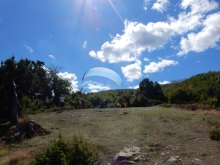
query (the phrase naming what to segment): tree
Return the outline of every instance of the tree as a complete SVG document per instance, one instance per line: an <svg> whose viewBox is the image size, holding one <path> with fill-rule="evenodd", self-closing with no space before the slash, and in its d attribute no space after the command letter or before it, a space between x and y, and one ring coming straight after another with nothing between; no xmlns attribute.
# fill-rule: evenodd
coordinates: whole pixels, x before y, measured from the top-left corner
<svg viewBox="0 0 220 165"><path fill-rule="evenodd" d="M177 104L181 103L190 104L188 103L206 104L211 105L215 104L216 105L220 105L219 91L218 87L220 82L218 81L220 76L220 72L214 72L208 71L210 72L198 74L182 81L175 84L171 84L168 88L166 88L164 92L170 103L171 102ZM183 95L180 94L182 93Z"/></svg>
<svg viewBox="0 0 220 165"><path fill-rule="evenodd" d="M139 85L139 92L138 90L139 95L142 95L149 100L159 101L161 102L165 100L165 99L161 86L160 87L159 83L155 82L155 83L151 81L147 78L146 78L142 80Z"/></svg>
<svg viewBox="0 0 220 165"><path fill-rule="evenodd" d="M60 67L56 66L57 67L53 66L49 68L49 73L51 89L54 93L54 104L55 102L56 106L59 106L59 98L61 94L67 95L65 94L70 94L71 90L72 90L71 85L71 83L67 81L69 80L64 80L62 77L58 76L58 74Z"/></svg>
<svg viewBox="0 0 220 165"><path fill-rule="evenodd" d="M169 97L169 102L171 103L182 104L187 102L188 94L185 92L187 91L185 91L180 88L177 89L170 94Z"/></svg>
<svg viewBox="0 0 220 165"><path fill-rule="evenodd" d="M2 62L2 63L0 71L0 93L1 91L0 100L0 108L1 106L0 113L0 117L9 119L10 117L10 113L12 109L12 105L14 93L14 89L13 82L15 80L16 74L16 66L15 57L13 56L9 59L8 59L4 62Z"/></svg>
<svg viewBox="0 0 220 165"><path fill-rule="evenodd" d="M37 105L43 106L46 102L46 98L52 99L52 92L53 90L57 97L59 97L61 93L68 94L71 90L71 83L58 76L56 71L47 69L42 61L38 61L34 62L27 59L22 59L18 62L15 61L15 57L13 56L6 60L1 62L0 71L0 93L1 91L0 100L0 117L10 119L10 116L14 99L14 90L13 81L16 85L16 90L18 98L20 104L19 105L23 106L23 100L25 100L24 104L28 102L31 103L35 102L42 103ZM40 110L39 106L37 106L37 110Z"/></svg>

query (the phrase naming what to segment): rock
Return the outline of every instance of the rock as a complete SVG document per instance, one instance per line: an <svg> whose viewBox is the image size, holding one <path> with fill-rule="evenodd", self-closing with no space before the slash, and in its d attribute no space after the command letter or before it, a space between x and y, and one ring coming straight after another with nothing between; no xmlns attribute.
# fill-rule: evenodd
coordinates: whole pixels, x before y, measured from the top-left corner
<svg viewBox="0 0 220 165"><path fill-rule="evenodd" d="M135 163L136 162L140 160L140 156L136 157L134 159Z"/></svg>
<svg viewBox="0 0 220 165"><path fill-rule="evenodd" d="M178 156L171 156L170 160L169 158L168 161L169 162L177 162L182 160L178 158L180 157Z"/></svg>
<svg viewBox="0 0 220 165"><path fill-rule="evenodd" d="M125 161L127 165L128 164L135 164L137 162L131 161Z"/></svg>
<svg viewBox="0 0 220 165"><path fill-rule="evenodd" d="M202 161L200 159L196 158L195 157L193 161L192 159L192 163L198 165L202 164Z"/></svg>
<svg viewBox="0 0 220 165"><path fill-rule="evenodd" d="M140 152L140 148L138 147L132 147L130 148L126 148L118 153L118 154L115 155L112 162L111 161L111 165L117 165L124 161L127 161L125 160Z"/></svg>

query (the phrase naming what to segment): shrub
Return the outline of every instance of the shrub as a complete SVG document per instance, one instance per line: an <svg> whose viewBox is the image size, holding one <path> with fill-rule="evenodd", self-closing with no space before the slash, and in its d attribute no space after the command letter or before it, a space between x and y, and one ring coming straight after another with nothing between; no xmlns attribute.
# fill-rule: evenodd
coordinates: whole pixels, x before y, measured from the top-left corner
<svg viewBox="0 0 220 165"><path fill-rule="evenodd" d="M194 104L189 104L188 106L187 104L187 109L190 110L194 111L198 109L198 106Z"/></svg>
<svg viewBox="0 0 220 165"><path fill-rule="evenodd" d="M72 143L70 146L71 148L70 160L69 164L84 165L92 165L97 161L98 157L98 153L96 149L90 144L81 137L83 136L74 136Z"/></svg>
<svg viewBox="0 0 220 165"><path fill-rule="evenodd" d="M32 110L35 111L39 110L40 109L44 106L44 102L43 101L38 99L34 99L31 105Z"/></svg>
<svg viewBox="0 0 220 165"><path fill-rule="evenodd" d="M220 107L218 107L217 106L216 111L220 111Z"/></svg>
<svg viewBox="0 0 220 165"><path fill-rule="evenodd" d="M61 109L58 107L55 107L51 108L52 113L53 112L58 111Z"/></svg>
<svg viewBox="0 0 220 165"><path fill-rule="evenodd" d="M7 152L6 151L1 143L0 144L0 157L6 155Z"/></svg>
<svg viewBox="0 0 220 165"><path fill-rule="evenodd" d="M220 130L216 128L212 130L209 132L209 134L211 139L214 140L220 140Z"/></svg>
<svg viewBox="0 0 220 165"><path fill-rule="evenodd" d="M54 140L46 149L36 154L35 159L35 164L38 165L44 165L48 164L59 165L94 165L98 159L98 153L96 149L84 139L83 140L82 136L76 136L75 134L72 141L65 141L59 134L59 138L58 141Z"/></svg>
<svg viewBox="0 0 220 165"><path fill-rule="evenodd" d="M23 98L22 96L21 102L21 106L22 104L23 108L28 108L29 107L31 103L31 99L29 98L27 97L29 96L24 96Z"/></svg>

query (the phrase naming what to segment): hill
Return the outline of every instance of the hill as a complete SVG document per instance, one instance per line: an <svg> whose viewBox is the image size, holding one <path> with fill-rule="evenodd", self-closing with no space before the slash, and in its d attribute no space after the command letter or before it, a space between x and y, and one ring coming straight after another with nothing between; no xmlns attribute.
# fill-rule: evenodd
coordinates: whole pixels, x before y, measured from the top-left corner
<svg viewBox="0 0 220 165"><path fill-rule="evenodd" d="M215 72L211 71L209 72L196 75L184 80L174 81L168 86L166 86L162 88L165 96L166 96L167 100L169 103L180 104L193 104L191 103L203 104L219 106L220 104L220 72Z"/></svg>

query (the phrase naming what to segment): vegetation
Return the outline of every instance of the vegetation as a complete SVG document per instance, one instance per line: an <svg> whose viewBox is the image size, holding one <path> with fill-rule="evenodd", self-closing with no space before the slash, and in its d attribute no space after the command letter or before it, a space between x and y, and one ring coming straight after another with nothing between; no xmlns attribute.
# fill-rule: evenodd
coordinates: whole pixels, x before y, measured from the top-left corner
<svg viewBox="0 0 220 165"><path fill-rule="evenodd" d="M194 111L172 107L168 108L164 108L159 106L153 106L151 107L112 108L102 109L87 109L71 110L60 113L49 112L29 115L30 119L35 121L51 132L50 134L43 136L35 136L31 139L26 140L21 143L5 144L1 144L3 154L0 158L0 165L6 165L10 162L25 165L30 165L38 153L46 153L47 148L51 148L54 152L55 150L52 146L56 140L56 146L59 141L58 135L62 134L62 143L69 144L74 141L73 137L78 134L82 135L83 139L93 146L98 150L100 158L99 164L109 164L113 159L121 150L135 146L140 148L140 152L129 159L133 162L136 157L140 157L135 165L148 164L161 164L165 165L176 164L211 164L215 165L219 164L220 158L220 154L219 149L220 145L219 141L214 140L210 140L209 131L220 126L220 112L213 110L198 110ZM167 161L173 156L179 156L180 161L171 163ZM74 148L68 144L67 150L69 147ZM56 153L48 152L52 155ZM65 146L60 148L66 148Z"/></svg>
<svg viewBox="0 0 220 165"><path fill-rule="evenodd" d="M196 158L198 152L213 153L215 156L219 154L219 149L214 141L207 140L207 135L214 140L220 141L220 117L219 113L220 103L220 72L211 72L199 74L185 80L173 81L171 84L161 85L146 78L141 81L138 89L122 89L105 91L94 93L84 93L83 89L73 92L71 88L71 83L59 76L58 73L60 68L55 66L45 67L44 62L25 59L16 62L14 56L1 62L0 71L0 90L1 94L0 99L0 118L10 119L11 107L13 100L14 87L13 83L17 84L16 89L19 105L19 116L22 117L22 107L28 112L30 119L33 119L48 129L52 129L52 133L46 137L48 139L41 138L31 139L25 143L13 148L4 144L0 144L0 156L5 158L12 153L8 160L3 160L9 164L30 164L31 161L36 164L93 164L103 162L106 164L111 161L115 154L126 146L143 146L142 153L152 152L147 160L154 164L158 162L166 163L169 154L177 154L184 158L183 160L185 164L190 164L193 160L187 161L193 154ZM60 94L65 94L65 109L64 113L58 114L50 113L59 110L59 98ZM10 125L0 125L0 136L2 136L11 126ZM203 164L210 163L215 164L220 160L204 157ZM100 103L108 99L108 109L104 110L95 108L101 108ZM117 105L122 102L126 104L130 108L118 111ZM60 135L58 140L52 140L59 131L65 136L65 140ZM80 100L83 104L83 110L78 110ZM73 134L78 131L84 136L77 136ZM168 154L164 159L160 155L165 153ZM191 111L180 111L179 107ZM69 141L66 138L72 137L74 138ZM103 157L99 160L100 152ZM201 112L195 112L198 110L204 110ZM48 140L52 141L48 146ZM161 105L161 107L155 106L153 105ZM169 150L169 146L174 148ZM145 162L144 158L141 163Z"/></svg>
<svg viewBox="0 0 220 165"><path fill-rule="evenodd" d="M216 140L220 140L220 130L217 128L213 128L215 129L212 129L209 133L211 139Z"/></svg>
<svg viewBox="0 0 220 165"><path fill-rule="evenodd" d="M164 89L164 94L167 99L169 103L176 104L192 104L194 103L208 105L216 106L220 106L220 72L213 72L209 71L211 72L199 74L191 77L191 78L184 80L173 82L169 87L165 88Z"/></svg>
<svg viewBox="0 0 220 165"><path fill-rule="evenodd" d="M185 80L181 80L173 81L171 84L161 85L157 82L153 82L147 78L144 78L139 84L139 89L122 89L105 91L94 93L84 93L83 89L73 92L71 89L71 83L57 75L60 69L58 66L45 67L44 62L38 61L33 61L26 59L21 59L17 62L13 56L10 58L1 62L0 73L0 90L1 94L0 99L0 118L10 119L10 115L12 107L14 89L13 82L17 85L16 90L19 103L19 115L23 115L22 108L26 110L28 114L52 111L59 111L59 98L60 94L64 94L66 99L65 102L65 110L69 110L81 108L79 106L79 102L83 102L83 108L91 108L100 107L100 103L103 101L108 100L108 107L116 107L119 103L123 102L129 107L143 107L161 104L190 105L192 109L197 105L214 106L217 110L220 105L220 72L211 72L199 74Z"/></svg>
<svg viewBox="0 0 220 165"><path fill-rule="evenodd" d="M37 165L45 165L49 164L58 165L93 165L97 163L98 159L98 153L94 146L93 146L89 143L80 135L74 135L73 140L69 142L69 141L64 140L60 133L58 141L54 140L46 149L36 154L34 164Z"/></svg>
<svg viewBox="0 0 220 165"><path fill-rule="evenodd" d="M16 83L16 88L17 96L21 106L28 111L37 112L44 111L48 108L52 108L56 105L58 105L58 101L57 99L61 93L65 94L69 94L71 90L71 85L68 81L63 79L57 75L58 71L56 66L49 69L44 66L44 62L39 61L35 62L27 59L22 59L18 62L16 62L14 57L1 62L0 73L0 90L1 94L0 99L1 115L0 117L5 118L10 118L10 113L12 102L13 95L14 91L14 87L13 83Z"/></svg>

